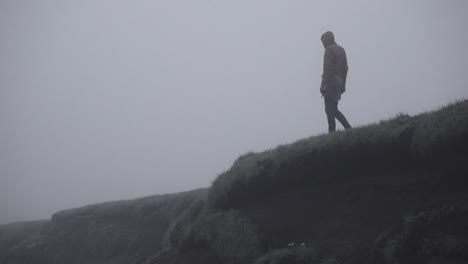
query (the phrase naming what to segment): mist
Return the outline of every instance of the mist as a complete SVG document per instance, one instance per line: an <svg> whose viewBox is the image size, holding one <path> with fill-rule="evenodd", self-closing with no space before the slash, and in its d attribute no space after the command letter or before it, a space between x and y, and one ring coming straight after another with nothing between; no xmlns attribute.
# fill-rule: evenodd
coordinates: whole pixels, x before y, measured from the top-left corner
<svg viewBox="0 0 468 264"><path fill-rule="evenodd" d="M334 31L337 43L346 49L349 65L347 89L339 106L353 126L365 125L403 113L416 114L467 97L468 41L467 24L468 2L462 0L402 1L274 1L270 0L212 1L208 0L190 1L59 1L5 0L0 2L0 210L0 223L48 218L58 210L106 201L135 198L147 195L179 192L209 186L216 176L229 168L238 156L250 151L260 151L327 131L327 122L319 90L324 52L320 37L325 30Z"/></svg>

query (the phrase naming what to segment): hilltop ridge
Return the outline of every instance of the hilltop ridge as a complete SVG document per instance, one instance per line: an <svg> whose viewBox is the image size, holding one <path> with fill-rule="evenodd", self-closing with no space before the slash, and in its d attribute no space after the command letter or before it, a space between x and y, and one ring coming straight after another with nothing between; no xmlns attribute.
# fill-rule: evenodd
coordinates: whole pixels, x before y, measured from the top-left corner
<svg viewBox="0 0 468 264"><path fill-rule="evenodd" d="M464 100L433 111L415 116L399 115L392 119L346 131L312 137L259 153L248 153L238 158L230 169L220 174L210 188L177 194L95 205L59 212L48 221L0 226L0 263L80 263L203 264L246 263L264 264L271 263L468 263L468 126L468 101Z"/></svg>

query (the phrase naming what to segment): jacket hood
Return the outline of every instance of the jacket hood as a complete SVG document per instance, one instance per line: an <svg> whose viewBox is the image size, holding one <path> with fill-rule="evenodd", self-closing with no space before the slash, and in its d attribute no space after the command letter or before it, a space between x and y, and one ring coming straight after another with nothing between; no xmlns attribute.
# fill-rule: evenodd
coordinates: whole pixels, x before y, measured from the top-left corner
<svg viewBox="0 0 468 264"><path fill-rule="evenodd" d="M321 35L321 40L325 47L329 47L328 46L335 43L335 39L334 34L330 31L328 31Z"/></svg>

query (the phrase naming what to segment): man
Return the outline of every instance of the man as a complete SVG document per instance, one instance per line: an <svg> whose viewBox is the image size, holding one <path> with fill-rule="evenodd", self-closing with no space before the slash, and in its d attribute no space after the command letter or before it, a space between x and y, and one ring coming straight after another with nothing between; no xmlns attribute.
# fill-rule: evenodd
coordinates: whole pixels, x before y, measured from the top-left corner
<svg viewBox="0 0 468 264"><path fill-rule="evenodd" d="M341 94L345 93L345 88L348 69L346 54L344 49L335 42L334 34L328 30L322 35L321 40L325 48L324 63L322 79L320 90L324 98L325 106L325 111L327 116L329 129L329 133L335 132L336 128L335 118L342 124L345 129L351 128L351 126L343 114L338 109L338 103L341 98Z"/></svg>

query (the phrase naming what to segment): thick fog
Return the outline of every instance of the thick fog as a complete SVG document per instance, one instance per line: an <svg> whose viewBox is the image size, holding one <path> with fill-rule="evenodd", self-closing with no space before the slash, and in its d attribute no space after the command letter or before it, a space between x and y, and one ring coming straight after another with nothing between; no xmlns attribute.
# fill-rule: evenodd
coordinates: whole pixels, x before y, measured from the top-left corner
<svg viewBox="0 0 468 264"><path fill-rule="evenodd" d="M216 176L229 168L238 156L249 151L260 151L327 131L327 122L319 90L324 52L320 37L325 30L334 31L337 43L346 49L350 68L346 91L339 106L353 126L365 125L401 113L417 114L468 96L468 30L468 1L460 0L377 1L247 0L224 1L210 0L125 1L65 0L46 1L22 0L0 0L0 223L49 218L54 211L93 203L183 191L209 186Z"/></svg>

